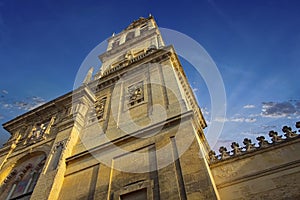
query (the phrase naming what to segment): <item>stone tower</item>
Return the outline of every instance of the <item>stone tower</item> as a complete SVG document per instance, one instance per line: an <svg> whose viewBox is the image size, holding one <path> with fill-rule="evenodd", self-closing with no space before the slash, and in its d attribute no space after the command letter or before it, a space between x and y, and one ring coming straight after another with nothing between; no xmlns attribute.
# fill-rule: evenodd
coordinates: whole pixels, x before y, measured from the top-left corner
<svg viewBox="0 0 300 200"><path fill-rule="evenodd" d="M206 124L175 51L172 46L165 46L154 19L151 16L147 18L140 18L132 23L124 30L108 39L108 46L106 52L98 56L103 64L92 80L90 71L82 86L70 93L64 95L47 103L4 124L4 128L10 132L12 136L2 149L0 153L1 169L1 199L116 199L173 199L219 199L207 162L207 156L209 149L203 133Z"/></svg>

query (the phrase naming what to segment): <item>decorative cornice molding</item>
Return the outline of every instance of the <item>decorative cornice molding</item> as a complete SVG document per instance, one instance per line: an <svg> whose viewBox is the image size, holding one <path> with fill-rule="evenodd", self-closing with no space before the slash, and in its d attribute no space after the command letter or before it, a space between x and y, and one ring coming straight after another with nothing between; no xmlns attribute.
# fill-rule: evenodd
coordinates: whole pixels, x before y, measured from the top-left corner
<svg viewBox="0 0 300 200"><path fill-rule="evenodd" d="M75 160L89 154L105 149L114 147L114 145L119 145L117 144L123 142L126 140L134 138L140 138L142 134L144 138L146 134L149 134L153 130L159 127L164 127L161 129L167 129L165 128L171 127L172 124L176 123L181 122L190 118L193 116L193 112L190 110L184 113L171 117L166 120L162 122L157 123L139 130L124 136L108 142L92 148L84 151L72 156L67 158L66 161L67 162L74 160Z"/></svg>
<svg viewBox="0 0 300 200"><path fill-rule="evenodd" d="M143 54L131 59L126 63L123 64L125 65L118 66L106 71L101 78L95 80L89 84L89 86L93 91L98 92L107 87L108 87L118 81L122 75L130 70L135 67L142 67L142 64L159 62L169 57L170 55L170 50L171 46L168 46L161 49L150 49L148 50Z"/></svg>
<svg viewBox="0 0 300 200"><path fill-rule="evenodd" d="M38 117L39 118L43 118L43 119L51 116L57 113L59 105L64 104L62 105L66 105L68 104L64 102L67 101L70 105L72 97L72 92L68 93L48 102L40 106L21 115L3 124L3 128L7 130L10 134L13 130L19 127L23 124L28 122L29 121Z"/></svg>

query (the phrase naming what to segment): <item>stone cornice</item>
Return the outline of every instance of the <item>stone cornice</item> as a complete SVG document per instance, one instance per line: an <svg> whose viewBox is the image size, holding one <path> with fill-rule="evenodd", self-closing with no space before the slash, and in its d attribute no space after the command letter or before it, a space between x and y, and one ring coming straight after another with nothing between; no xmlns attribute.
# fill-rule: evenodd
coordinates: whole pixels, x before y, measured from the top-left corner
<svg viewBox="0 0 300 200"><path fill-rule="evenodd" d="M56 113L57 111L57 109L52 110L60 105L65 105L67 104L62 102L67 101L71 101L68 103L71 103L72 92L70 92L68 93L63 95L40 106L21 115L3 124L3 128L7 130L7 131L11 133L11 131L25 123L27 123L28 119L33 119L39 117L45 118L46 115L48 117ZM50 111L51 109L51 113Z"/></svg>
<svg viewBox="0 0 300 200"><path fill-rule="evenodd" d="M184 72L183 68L180 63L179 60L179 59L172 45L172 50L171 59L177 73L179 77L179 81L180 81L183 88L185 92L190 105L194 111L195 113L195 119L200 119L199 123L200 123L201 128L206 128L207 126L206 122L200 109L196 100L194 93L191 88L185 73Z"/></svg>
<svg viewBox="0 0 300 200"><path fill-rule="evenodd" d="M150 50L147 54L147 52L144 54L130 60L127 65L117 67L116 66L114 70L109 71L100 78L93 81L88 84L88 87L93 89L92 90L95 92L101 91L104 88L108 87L113 84L120 79L121 76L130 70L131 70L137 67L144 67L141 65L148 63L160 62L161 61L169 57L171 49L174 47L170 46L167 46L161 49L156 49Z"/></svg>
<svg viewBox="0 0 300 200"><path fill-rule="evenodd" d="M140 138L142 134L143 136L141 137L144 137L153 130L157 128L164 127L161 129L165 129L172 126L172 124L176 123L181 122L184 120L190 119L193 115L193 111L189 110L184 113L182 113L179 115L172 117L169 118L165 121L160 122L149 126L132 133L129 134L131 135L126 135L124 136L111 141L92 148L79 153L70 157L66 159L66 162L68 162L82 157L90 154L97 151L103 151L104 149L113 148L115 144L116 145L130 139Z"/></svg>
<svg viewBox="0 0 300 200"><path fill-rule="evenodd" d="M24 125L30 123L27 121L37 121L36 118L42 118L40 119L48 118L54 115L58 112L60 106L63 107L71 106L72 100L76 99L78 97L83 95L89 99L90 99L94 100L95 98L93 93L83 86L82 86L72 92L67 93L38 107L19 116L3 124L4 129L5 129L10 133Z"/></svg>

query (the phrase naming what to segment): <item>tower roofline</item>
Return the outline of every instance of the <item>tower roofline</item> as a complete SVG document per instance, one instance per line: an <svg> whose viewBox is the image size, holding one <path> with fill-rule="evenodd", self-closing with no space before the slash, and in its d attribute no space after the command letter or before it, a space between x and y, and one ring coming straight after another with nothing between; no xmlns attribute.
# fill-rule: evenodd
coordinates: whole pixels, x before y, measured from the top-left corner
<svg viewBox="0 0 300 200"><path fill-rule="evenodd" d="M107 41L111 41L110 40L115 38L119 36L119 35L123 33L131 30L137 28L137 27L142 25L150 20L153 20L154 23L157 28L157 25L153 16L152 15L148 15L150 16L146 18L142 17L140 17L136 20L135 20L129 25L124 29L121 31L117 33L113 33L113 35L107 39Z"/></svg>
<svg viewBox="0 0 300 200"><path fill-rule="evenodd" d="M150 15L150 16L146 18L142 17L139 17L139 19L135 20L126 28L123 30L128 30L133 29L143 24L149 20L154 19L152 15Z"/></svg>

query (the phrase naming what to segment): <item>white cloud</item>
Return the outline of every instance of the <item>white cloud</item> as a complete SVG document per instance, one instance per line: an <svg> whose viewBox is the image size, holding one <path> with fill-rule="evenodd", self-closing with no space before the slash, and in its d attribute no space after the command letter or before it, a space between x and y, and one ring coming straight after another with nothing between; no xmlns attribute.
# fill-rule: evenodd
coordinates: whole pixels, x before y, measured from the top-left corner
<svg viewBox="0 0 300 200"><path fill-rule="evenodd" d="M268 130L275 129L278 127L275 125L261 125L260 127L265 130Z"/></svg>
<svg viewBox="0 0 300 200"><path fill-rule="evenodd" d="M4 116L0 114L0 120L5 118L4 117Z"/></svg>
<svg viewBox="0 0 300 200"><path fill-rule="evenodd" d="M246 109L255 108L255 105L249 104L246 105L242 107Z"/></svg>
<svg viewBox="0 0 300 200"><path fill-rule="evenodd" d="M0 106L1 105L3 109L12 110L10 109L15 109L27 111L31 110L37 107L42 105L43 104L47 102L43 99L44 98L34 96L32 97L27 98L24 100L12 101L0 102Z"/></svg>
<svg viewBox="0 0 300 200"><path fill-rule="evenodd" d="M258 120L255 118L247 118L246 117L245 122L250 123L256 122Z"/></svg>
<svg viewBox="0 0 300 200"><path fill-rule="evenodd" d="M195 94L198 90L198 88L192 88L192 89Z"/></svg>
<svg viewBox="0 0 300 200"><path fill-rule="evenodd" d="M211 123L211 121L209 120L205 120L207 125L210 125Z"/></svg>
<svg viewBox="0 0 300 200"><path fill-rule="evenodd" d="M245 118L231 118L230 121L233 122L244 122Z"/></svg>
<svg viewBox="0 0 300 200"><path fill-rule="evenodd" d="M4 94L8 94L8 91L6 90L2 90L1 93Z"/></svg>
<svg viewBox="0 0 300 200"><path fill-rule="evenodd" d="M12 108L14 106L11 104L7 103L3 103L2 106L3 108L8 109Z"/></svg>
<svg viewBox="0 0 300 200"><path fill-rule="evenodd" d="M245 131L241 132L241 136L242 135L249 137L255 137L259 135L265 135L266 133L262 131L255 131L249 130L251 131ZM254 142L255 142L255 140L251 141Z"/></svg>
<svg viewBox="0 0 300 200"><path fill-rule="evenodd" d="M248 117L252 118L257 117L262 115L259 114L250 114Z"/></svg>
<svg viewBox="0 0 300 200"><path fill-rule="evenodd" d="M254 118L251 118L239 117L237 118L230 118L230 120L228 121L235 122L241 122L252 123L256 121L258 119Z"/></svg>
<svg viewBox="0 0 300 200"><path fill-rule="evenodd" d="M298 117L296 116L300 115L300 108L298 105L300 102L298 101L294 102L290 102L287 101L283 102L263 102L262 105L261 115L262 117L277 118L288 117L292 118L293 117Z"/></svg>
<svg viewBox="0 0 300 200"><path fill-rule="evenodd" d="M22 110L28 111L38 107L42 105L47 102L43 99L44 98L34 96L34 97L29 98L25 101L21 101L17 102L14 103L15 107Z"/></svg>
<svg viewBox="0 0 300 200"><path fill-rule="evenodd" d="M30 105L32 106L28 108L28 110L32 110L44 104L46 102L40 102L42 103L38 103L34 105Z"/></svg>
<svg viewBox="0 0 300 200"><path fill-rule="evenodd" d="M233 141L231 140L219 139L216 144L215 144L213 148L216 152L216 154L219 154L219 148L222 146L224 146L228 149L226 150L230 150L230 146Z"/></svg>
<svg viewBox="0 0 300 200"><path fill-rule="evenodd" d="M208 116L210 113L206 107L205 107L201 108L201 110L202 114Z"/></svg>
<svg viewBox="0 0 300 200"><path fill-rule="evenodd" d="M215 117L217 118L213 119L213 121L220 122L224 123L222 122L226 122L229 120L227 118L223 117Z"/></svg>
<svg viewBox="0 0 300 200"><path fill-rule="evenodd" d="M218 117L216 118L212 121L221 122L233 122L242 123L244 122L248 123L252 123L256 121L257 120L256 118L252 118L238 117L234 117L227 119L229 118Z"/></svg>

